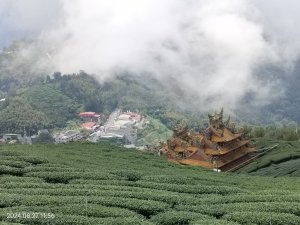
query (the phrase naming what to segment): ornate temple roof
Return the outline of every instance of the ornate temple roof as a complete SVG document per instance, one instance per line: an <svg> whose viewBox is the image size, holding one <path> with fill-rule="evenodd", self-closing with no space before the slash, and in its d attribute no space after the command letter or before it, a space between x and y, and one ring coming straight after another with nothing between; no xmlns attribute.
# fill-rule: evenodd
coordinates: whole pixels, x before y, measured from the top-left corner
<svg viewBox="0 0 300 225"><path fill-rule="evenodd" d="M250 147L249 142L242 137L242 133L235 133L235 129L233 124L230 124L230 118L225 122L223 122L223 108L220 113L216 113L213 115L209 114L209 125L202 131L198 133L190 130L187 125L183 123L174 129L173 137L169 140L162 147L169 160L181 164L198 166L208 168L216 168L225 171L231 170L243 165L251 159L251 153L255 152L255 148Z"/></svg>

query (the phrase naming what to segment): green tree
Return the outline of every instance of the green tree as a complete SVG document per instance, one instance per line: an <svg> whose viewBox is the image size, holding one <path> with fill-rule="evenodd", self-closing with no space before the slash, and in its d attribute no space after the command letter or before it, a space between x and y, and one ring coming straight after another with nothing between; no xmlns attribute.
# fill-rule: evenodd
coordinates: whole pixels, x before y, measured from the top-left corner
<svg viewBox="0 0 300 225"><path fill-rule="evenodd" d="M70 98L62 93L61 91L56 89L52 84L46 84L44 85L40 85L33 87L29 89L23 94L29 101L34 108L46 114L50 121L50 125L53 127L64 127L67 121L73 119L78 116L78 112L80 111L80 105Z"/></svg>
<svg viewBox="0 0 300 225"><path fill-rule="evenodd" d="M53 143L54 141L54 139L50 133L43 133L39 134L35 141L37 143Z"/></svg>
<svg viewBox="0 0 300 225"><path fill-rule="evenodd" d="M23 134L25 129L26 135L31 135L37 132L37 130L45 127L49 126L49 121L47 117L44 113L37 110L33 109L29 102L26 98L21 97L17 96L9 100L10 101L7 107L0 111L0 131L3 133L9 132L12 133L19 133Z"/></svg>

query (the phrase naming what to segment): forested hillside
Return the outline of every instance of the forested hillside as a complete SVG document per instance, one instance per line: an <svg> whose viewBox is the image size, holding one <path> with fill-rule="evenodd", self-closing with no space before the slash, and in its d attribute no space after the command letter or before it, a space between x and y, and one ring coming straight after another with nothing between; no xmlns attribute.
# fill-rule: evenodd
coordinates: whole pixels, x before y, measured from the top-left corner
<svg viewBox="0 0 300 225"><path fill-rule="evenodd" d="M72 74L50 73L51 63L47 50L40 46L34 49L29 49L32 41L21 40L14 43L0 53L0 98L5 98L5 102L0 102L0 133L13 132L20 133L25 131L29 134L34 134L38 129L47 128L63 127L70 121L78 119L78 111L93 111L107 115L117 107L127 110L137 110L158 119L170 129L177 123L184 120L189 124L191 128L200 129L207 121L206 113L209 109L204 105L194 105L192 99L187 99L180 87L170 84L163 84L152 77L132 75L126 72L121 73L110 79L100 82L94 76L83 71ZM251 137L262 137L289 140L295 140L299 137L295 133L296 123L299 119L300 104L298 104L300 97L298 73L300 73L300 61L294 68L288 72L274 68L268 68L268 73L274 73L274 79L280 80L284 93L280 98L258 110L249 107L245 104L235 111L233 119L237 121L238 127L244 127Z"/></svg>

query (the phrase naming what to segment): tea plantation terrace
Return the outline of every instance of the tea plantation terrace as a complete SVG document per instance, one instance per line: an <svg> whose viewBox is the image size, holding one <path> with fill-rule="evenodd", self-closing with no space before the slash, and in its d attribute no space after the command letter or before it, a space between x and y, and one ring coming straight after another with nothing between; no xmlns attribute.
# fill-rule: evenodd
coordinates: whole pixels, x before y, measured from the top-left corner
<svg viewBox="0 0 300 225"><path fill-rule="evenodd" d="M108 143L90 144L74 144L65 145L0 145L0 218L1 224L56 225L84 225L88 224L125 225L139 224L152 225L156 224L167 225L175 224L232 225L271 225L300 225L300 177L263 177L229 173L223 174L214 172L196 167L179 165L167 162L164 158L156 155L118 147ZM37 213L52 213L56 218L26 218L22 217L10 218L6 216L16 212Z"/></svg>

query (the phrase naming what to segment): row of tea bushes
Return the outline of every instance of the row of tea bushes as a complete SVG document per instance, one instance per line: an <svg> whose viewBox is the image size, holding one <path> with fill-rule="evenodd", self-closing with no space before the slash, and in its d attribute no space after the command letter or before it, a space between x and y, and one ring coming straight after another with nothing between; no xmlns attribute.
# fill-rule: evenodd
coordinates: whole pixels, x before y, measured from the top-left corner
<svg viewBox="0 0 300 225"><path fill-rule="evenodd" d="M198 224L209 225L266 225L283 224L293 225L298 222L300 209L300 185L297 178L292 179L286 178L251 177L244 175L217 173L193 167L186 167L168 163L164 159L157 156L135 151L99 144L92 145L88 144L72 144L68 145L43 146L39 148L34 145L30 146L0 146L0 157L3 150L5 154L0 160L0 165L7 170L11 169L21 170L22 174L7 175L7 171L0 176L0 223L17 223L27 225L57 225L110 224L183 225L194 225ZM5 213L18 211L29 212L53 213L55 218L44 218L30 219L22 218L8 219ZM30 163L22 159L27 157L32 159ZM34 158L37 163L32 163Z"/></svg>
<svg viewBox="0 0 300 225"><path fill-rule="evenodd" d="M284 213L264 212L248 212L244 211L246 212L232 212L227 214L223 216L224 219L239 222L240 224L244 224L246 225L251 224L268 225L272 224L273 225L299 225L300 223L300 217L290 214Z"/></svg>
<svg viewBox="0 0 300 225"><path fill-rule="evenodd" d="M178 210L188 210L192 212L196 212L206 214L213 216L219 217L231 212L265 212L282 213L286 213L293 214L300 217L300 203L292 202L250 202L248 203L235 203L223 204L205 205L177 205L174 207Z"/></svg>

